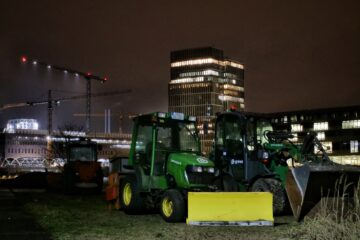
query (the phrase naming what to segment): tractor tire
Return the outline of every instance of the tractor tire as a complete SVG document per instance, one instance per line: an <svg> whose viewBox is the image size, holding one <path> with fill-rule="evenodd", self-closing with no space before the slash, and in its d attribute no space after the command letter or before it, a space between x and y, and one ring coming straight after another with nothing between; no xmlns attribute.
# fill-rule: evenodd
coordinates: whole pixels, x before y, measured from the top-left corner
<svg viewBox="0 0 360 240"><path fill-rule="evenodd" d="M121 206L125 213L130 214L136 214L141 213L144 209L144 200L140 193L138 184L135 176L128 176L123 180L121 185L120 188L120 200Z"/></svg>
<svg viewBox="0 0 360 240"><path fill-rule="evenodd" d="M183 196L179 191L174 189L170 189L165 192L160 202L160 213L163 219L167 222L173 223L177 222L181 222L184 221L185 217L186 209L185 201Z"/></svg>
<svg viewBox="0 0 360 240"><path fill-rule="evenodd" d="M271 192L273 195L273 211L274 215L278 215L284 212L286 204L286 195L280 181L277 180L272 178L260 178L254 182L250 188L250 191L255 192Z"/></svg>

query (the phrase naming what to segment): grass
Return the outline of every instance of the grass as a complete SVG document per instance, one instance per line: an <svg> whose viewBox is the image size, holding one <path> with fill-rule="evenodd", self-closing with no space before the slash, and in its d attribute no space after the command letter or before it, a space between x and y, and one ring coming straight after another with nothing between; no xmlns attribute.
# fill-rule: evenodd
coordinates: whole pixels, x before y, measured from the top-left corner
<svg viewBox="0 0 360 240"><path fill-rule="evenodd" d="M134 215L130 216L125 214L121 211L109 210L107 204L102 196L90 195L67 196L55 193L34 193L26 194L22 193L20 197L23 201L26 209L35 216L40 225L44 228L52 235L54 239L116 239L251 239L291 239L288 234L288 230L298 225L291 216L280 217L276 219L277 227L203 227L189 226L184 223L171 224L164 222L158 214Z"/></svg>
<svg viewBox="0 0 360 240"><path fill-rule="evenodd" d="M354 187L346 183L346 179L341 179L337 184L336 194L335 198L323 198L320 203L320 209L313 218L305 218L304 223L297 228L292 229L289 233L290 238L303 239L326 240L330 239L335 240L340 240L344 239L349 240L355 240L360 239L360 182L354 189L354 197L349 199L347 191L349 188Z"/></svg>
<svg viewBox="0 0 360 240"><path fill-rule="evenodd" d="M313 218L307 218L301 223L295 222L292 216L284 216L275 218L276 227L203 227L189 226L184 223L171 224L164 222L158 214L132 215L126 215L121 211L109 210L107 203L101 195L78 195L68 196L52 192L38 193L21 193L19 199L23 200L26 209L35 216L40 225L50 233L54 239L82 239L86 240L97 239L161 239L247 239L312 239L316 240L331 239L337 240L344 239L360 239L360 185L356 189L352 203L345 201L347 194L338 190L336 198L325 198L321 201L320 210ZM344 182L344 189L351 187Z"/></svg>

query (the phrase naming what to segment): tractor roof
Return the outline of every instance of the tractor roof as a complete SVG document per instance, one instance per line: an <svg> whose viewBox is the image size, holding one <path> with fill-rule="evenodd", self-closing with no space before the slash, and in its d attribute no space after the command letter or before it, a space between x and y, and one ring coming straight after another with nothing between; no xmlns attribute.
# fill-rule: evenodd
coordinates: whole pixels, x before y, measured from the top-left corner
<svg viewBox="0 0 360 240"><path fill-rule="evenodd" d="M148 122L156 122L161 121L159 122L170 121L191 122L196 122L196 117L192 116L188 116L183 113L173 112L155 112L151 113L139 115L132 119L135 121Z"/></svg>

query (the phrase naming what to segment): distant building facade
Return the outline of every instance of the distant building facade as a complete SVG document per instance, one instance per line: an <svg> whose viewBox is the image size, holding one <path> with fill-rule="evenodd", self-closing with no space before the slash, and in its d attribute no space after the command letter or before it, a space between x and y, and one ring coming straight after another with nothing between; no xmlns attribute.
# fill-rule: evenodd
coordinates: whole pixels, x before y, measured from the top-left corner
<svg viewBox="0 0 360 240"><path fill-rule="evenodd" d="M64 143L66 141L63 134L55 131L53 135L49 136L47 130L21 129L5 129L0 135L0 159L25 159L38 158L57 158L61 156L54 150L54 146ZM83 137L87 137L98 143L100 147L98 151L98 159L102 159L107 160L112 157L122 153L124 149L130 149L131 134L127 134L111 133L113 134L95 133L84 134L73 132L69 132L67 136L72 136L72 138Z"/></svg>
<svg viewBox="0 0 360 240"><path fill-rule="evenodd" d="M198 127L202 144L202 150L207 153L211 150L214 136L214 132L216 113L229 109L233 104L239 111L244 110L245 106L244 79L244 66L238 62L229 59L225 57L223 51L212 47L199 48L180 50L171 52L171 58L170 81L168 86L169 102L169 111L178 112L182 112L188 115L196 116L198 120Z"/></svg>
<svg viewBox="0 0 360 240"><path fill-rule="evenodd" d="M274 126L279 129L286 129L291 130L295 137L293 140L294 143L301 143L306 135L308 131L316 131L318 139L319 139L333 160L339 163L360 165L360 154L359 150L360 134L360 106L351 106L347 107L329 108L324 109L304 110L287 112L283 112L271 114Z"/></svg>

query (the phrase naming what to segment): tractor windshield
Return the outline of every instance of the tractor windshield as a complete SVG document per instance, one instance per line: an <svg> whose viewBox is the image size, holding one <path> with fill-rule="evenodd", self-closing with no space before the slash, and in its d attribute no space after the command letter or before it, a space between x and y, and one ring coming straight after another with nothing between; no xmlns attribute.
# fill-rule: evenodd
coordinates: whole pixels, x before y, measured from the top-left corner
<svg viewBox="0 0 360 240"><path fill-rule="evenodd" d="M70 152L69 160L72 161L96 161L96 151L93 147L85 146L78 146L76 147L72 147L71 146L69 154Z"/></svg>
<svg viewBox="0 0 360 240"><path fill-rule="evenodd" d="M160 148L164 151L169 151L194 152L200 152L198 138L195 129L195 123L173 122L172 123L161 126L158 127L158 133L157 137L158 141L158 147L156 148Z"/></svg>
<svg viewBox="0 0 360 240"><path fill-rule="evenodd" d="M187 151L196 152L200 152L198 138L195 131L195 126L192 122L192 124L179 123L179 145L180 151Z"/></svg>
<svg viewBox="0 0 360 240"><path fill-rule="evenodd" d="M258 143L263 143L261 144L267 143L269 142L267 137L266 134L265 136L266 132L273 131L273 128L270 122L264 119L262 119L258 121L256 129L257 133L257 139Z"/></svg>

